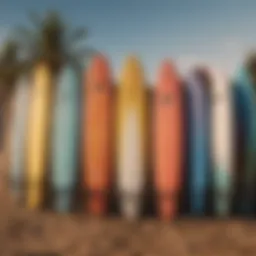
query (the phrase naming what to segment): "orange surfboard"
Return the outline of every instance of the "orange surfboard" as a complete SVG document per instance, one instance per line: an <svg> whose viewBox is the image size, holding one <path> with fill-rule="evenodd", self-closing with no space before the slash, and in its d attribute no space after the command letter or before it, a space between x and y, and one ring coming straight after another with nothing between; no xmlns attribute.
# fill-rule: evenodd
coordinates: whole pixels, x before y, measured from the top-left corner
<svg viewBox="0 0 256 256"><path fill-rule="evenodd" d="M87 73L85 89L85 120L84 153L85 157L84 174L84 184L89 194L87 207L90 213L100 215L105 214L107 202L107 197L110 187L111 165L111 155L112 150L111 141L113 137L112 130L112 105L113 101L112 86L113 85L111 73L108 61L103 55L97 55L92 61Z"/></svg>
<svg viewBox="0 0 256 256"><path fill-rule="evenodd" d="M155 187L157 195L156 201L159 214L162 219L172 219L176 214L178 206L178 199L181 185L183 154L183 140L182 95L182 90L180 81L175 69L169 61L164 61L160 68L154 95L154 116L153 121L154 143L154 173Z"/></svg>

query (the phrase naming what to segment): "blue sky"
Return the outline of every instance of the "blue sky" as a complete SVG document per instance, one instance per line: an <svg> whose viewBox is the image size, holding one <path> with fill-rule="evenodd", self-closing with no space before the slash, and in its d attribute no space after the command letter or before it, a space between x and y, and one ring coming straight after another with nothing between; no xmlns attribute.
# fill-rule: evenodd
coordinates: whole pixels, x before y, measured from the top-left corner
<svg viewBox="0 0 256 256"><path fill-rule="evenodd" d="M41 1L29 0L1 0L0 11L0 39L4 38L9 28L15 24L26 23L26 14L31 10L42 12L52 8L59 10L63 15L75 25L83 25L89 28L89 35L88 44L108 55L111 59L115 74L118 75L122 61L127 54L134 53L140 57L144 65L149 80L153 81L159 64L163 58L169 57L175 60L182 73L197 63L207 63L218 67L231 74L240 63L246 52L256 45L256 1L242 0L179 0L131 0L127 1L119 0L45 0Z"/></svg>

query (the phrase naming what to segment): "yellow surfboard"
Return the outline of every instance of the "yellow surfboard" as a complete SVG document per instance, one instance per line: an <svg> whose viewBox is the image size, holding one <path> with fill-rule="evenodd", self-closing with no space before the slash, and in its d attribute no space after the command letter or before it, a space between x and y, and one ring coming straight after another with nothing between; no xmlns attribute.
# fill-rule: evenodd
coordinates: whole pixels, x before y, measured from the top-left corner
<svg viewBox="0 0 256 256"><path fill-rule="evenodd" d="M29 113L28 141L27 164L26 176L27 194L27 206L32 209L40 207L43 201L43 186L45 177L48 146L48 141L50 136L49 133L52 91L52 81L53 81L51 73L48 67L44 64L40 64L34 69L32 91Z"/></svg>
<svg viewBox="0 0 256 256"><path fill-rule="evenodd" d="M141 210L142 198L146 181L146 175L145 171L146 167L146 144L147 132L146 128L147 118L146 106L147 92L145 88L145 83L143 70L141 65L136 57L131 56L126 59L123 70L117 97L117 169L117 186L118 188L121 211L124 216L128 218L137 218L139 215Z"/></svg>

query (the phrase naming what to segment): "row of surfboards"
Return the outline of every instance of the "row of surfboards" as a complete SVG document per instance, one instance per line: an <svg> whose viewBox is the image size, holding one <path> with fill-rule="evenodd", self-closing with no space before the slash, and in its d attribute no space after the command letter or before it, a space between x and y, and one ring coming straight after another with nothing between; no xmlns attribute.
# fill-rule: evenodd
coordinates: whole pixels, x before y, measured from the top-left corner
<svg viewBox="0 0 256 256"><path fill-rule="evenodd" d="M245 213L253 213L255 196L256 148L256 107L255 94L249 73L244 67L233 82L220 72L210 68L197 68L182 80L172 62L165 60L160 66L155 86L147 87L141 63L134 55L127 58L124 65L118 87L114 84L109 61L102 55L97 55L92 60L82 79L80 71L70 65L64 66L56 81L45 64L41 64L35 67L32 77L22 77L17 84L15 94L10 157L10 188L17 197L24 193L28 208L39 208L43 201L45 179L50 182L53 192L53 204L57 211L69 211L77 184L81 185L88 194L87 207L88 211L95 214L104 214L107 210L110 189L114 187L117 192L120 210L126 218L135 218L140 215L143 203L143 198L148 180L152 180L158 214L162 219L171 219L177 214L179 197L185 186L188 186L189 204L189 211L193 214L201 215L205 213L209 188L213 190L213 202L215 213L220 216L226 216L230 214L237 183L240 189L239 206ZM80 162L82 167L78 168Z"/></svg>

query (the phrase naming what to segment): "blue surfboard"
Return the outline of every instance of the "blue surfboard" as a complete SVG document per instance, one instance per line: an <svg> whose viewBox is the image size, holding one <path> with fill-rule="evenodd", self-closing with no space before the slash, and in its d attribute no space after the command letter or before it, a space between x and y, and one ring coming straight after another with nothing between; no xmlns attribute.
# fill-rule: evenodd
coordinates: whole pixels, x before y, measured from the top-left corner
<svg viewBox="0 0 256 256"><path fill-rule="evenodd" d="M80 80L77 71L71 66L67 66L63 68L57 83L54 108L53 130L52 145L52 173L51 178L54 195L54 209L61 212L69 211L72 204L72 197L75 189L77 178L78 145L79 109L79 92Z"/></svg>
<svg viewBox="0 0 256 256"><path fill-rule="evenodd" d="M256 138L255 134L256 128L256 120L255 116L256 110L256 96L250 76L246 69L241 68L234 82L234 94L236 110L236 125L239 132L240 140L242 141L242 145L239 146L243 148L239 153L242 154L242 163L238 171L239 180L238 185L239 194L238 197L239 202L236 203L239 212L241 213L250 215L254 213L255 190L256 172Z"/></svg>
<svg viewBox="0 0 256 256"><path fill-rule="evenodd" d="M189 122L189 136L188 140L189 168L188 172L189 178L189 190L190 212L194 215L201 215L205 214L206 210L206 205L208 184L209 178L209 150L208 135L209 124L208 120L209 116L209 107L206 89L202 77L196 72L191 73L186 82L187 104L188 108Z"/></svg>

